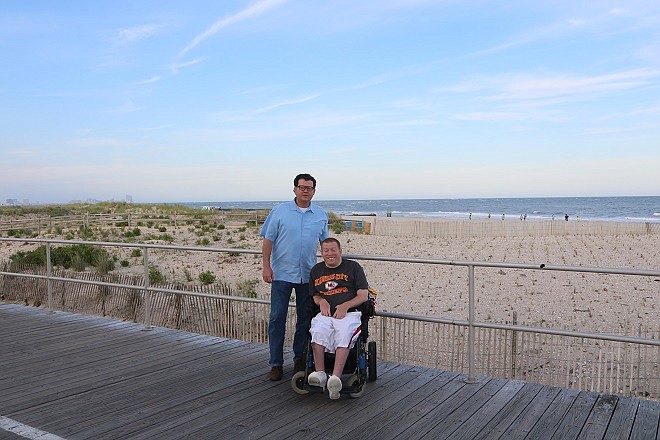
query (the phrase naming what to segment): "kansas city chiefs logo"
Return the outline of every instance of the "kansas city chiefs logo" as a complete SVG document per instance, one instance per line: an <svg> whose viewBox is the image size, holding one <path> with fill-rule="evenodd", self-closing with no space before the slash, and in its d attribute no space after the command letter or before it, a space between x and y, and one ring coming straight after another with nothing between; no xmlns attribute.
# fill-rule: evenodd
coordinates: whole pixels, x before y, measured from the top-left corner
<svg viewBox="0 0 660 440"><path fill-rule="evenodd" d="M327 292L328 291L333 289L337 287L338 285L339 284L335 281L329 281L324 284L324 287Z"/></svg>

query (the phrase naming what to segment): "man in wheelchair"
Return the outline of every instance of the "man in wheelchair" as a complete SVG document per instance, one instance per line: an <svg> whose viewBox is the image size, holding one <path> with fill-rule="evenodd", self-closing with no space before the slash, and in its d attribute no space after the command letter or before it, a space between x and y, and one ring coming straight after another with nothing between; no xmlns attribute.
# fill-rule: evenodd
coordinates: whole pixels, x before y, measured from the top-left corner
<svg viewBox="0 0 660 440"><path fill-rule="evenodd" d="M341 376L352 346L360 336L361 314L358 307L368 300L369 286L363 268L355 261L342 258L341 246L337 239L331 237L321 241L321 252L323 261L318 263L312 268L310 276L310 292L316 305L320 308L320 312L312 319L310 330L315 371L308 375L308 384L328 390L330 399L339 399L342 388ZM332 375L328 377L325 368L325 352L335 353Z"/></svg>

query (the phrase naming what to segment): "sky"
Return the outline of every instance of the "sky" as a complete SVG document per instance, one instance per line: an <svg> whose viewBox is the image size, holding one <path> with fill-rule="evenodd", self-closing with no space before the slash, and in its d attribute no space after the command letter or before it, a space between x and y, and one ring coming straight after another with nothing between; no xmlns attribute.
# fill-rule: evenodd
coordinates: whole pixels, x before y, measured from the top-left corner
<svg viewBox="0 0 660 440"><path fill-rule="evenodd" d="M293 176L307 172L317 177L316 200L349 199L531 197L660 195L660 1L468 0L186 0L97 0L12 0L0 2L0 203L10 198L39 203L64 203L73 200L124 200L129 194L135 202L286 200L292 198Z"/></svg>

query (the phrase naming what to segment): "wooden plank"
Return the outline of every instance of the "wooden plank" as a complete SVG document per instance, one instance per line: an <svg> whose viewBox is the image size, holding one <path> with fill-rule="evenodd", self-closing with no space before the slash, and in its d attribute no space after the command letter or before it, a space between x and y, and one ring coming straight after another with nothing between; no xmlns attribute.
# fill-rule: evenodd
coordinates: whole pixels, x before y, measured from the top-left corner
<svg viewBox="0 0 660 440"><path fill-rule="evenodd" d="M577 438L598 397L597 393L581 391L562 420L560 425L552 437L553 440L561 440Z"/></svg>
<svg viewBox="0 0 660 440"><path fill-rule="evenodd" d="M272 394L271 388L281 386L281 383L266 381L264 372L252 364L240 369L221 379L216 379L213 375L198 376L198 381L206 384L190 388L179 394L173 394L165 399L158 399L140 408L139 412L133 411L122 415L120 422L100 418L91 426L78 425L71 428L82 438L89 438L101 436L114 439L125 438L136 439L154 436L167 439L167 432L181 432L180 427L196 423L197 420L213 420L217 414L224 414L227 408L239 410L244 400L250 399L243 407L253 406L258 395L266 399ZM254 390L250 395L245 390Z"/></svg>
<svg viewBox="0 0 660 440"><path fill-rule="evenodd" d="M496 439L500 437L504 431L509 428L516 419L536 396L542 388L542 385L525 383L521 381L512 381L508 383L511 389L496 395L477 413L472 417L470 417L460 429L452 434L451 439L464 439L468 440L477 439ZM443 434L442 438L446 438Z"/></svg>
<svg viewBox="0 0 660 440"><path fill-rule="evenodd" d="M385 381L379 381L367 384L364 395L356 401L355 405L345 405L333 414L336 418L345 420L340 424L321 424L323 415L315 412L304 419L310 423L318 426L312 435L321 437L330 436L335 438L361 431L364 426L364 420L358 417L353 417L356 404L360 411L368 411L376 420L387 420L383 413L395 406L411 394L422 387L427 386L441 375L439 371L423 368L415 367L401 374L396 381L402 385L397 387L395 382L385 377ZM288 424L281 428L272 432L271 435L277 438L284 438L291 439L312 434L309 430L301 430L292 424ZM407 382L397 380L407 380Z"/></svg>
<svg viewBox="0 0 660 440"><path fill-rule="evenodd" d="M470 400L477 392L490 383L493 379L482 377L477 377L477 383L464 383L464 377L458 376L458 377L434 394L421 405L416 406L416 411L424 411L423 415L407 426L400 432L392 432L385 433L385 438L399 438L399 436L410 438L420 438L449 415L466 402ZM500 383L494 382L494 388L501 388Z"/></svg>
<svg viewBox="0 0 660 440"><path fill-rule="evenodd" d="M281 382L271 382L266 377L265 371L260 367L256 374L252 373L244 380L217 392L213 392L205 395L202 401L198 400L165 409L161 412L150 414L138 425L123 427L121 433L113 431L114 438L122 438L138 440L148 438L163 438L170 432L183 430L183 426L215 422L221 423L229 423L235 415L259 406L265 401L272 400L276 389L283 389L287 396L292 398L296 396L291 387L287 376ZM298 396L299 401L293 401L297 412L301 411L300 405L309 405L307 396ZM393 363L385 363L379 366L379 371L384 374L398 366Z"/></svg>
<svg viewBox="0 0 660 440"><path fill-rule="evenodd" d="M132 383L109 387L101 393L95 393L87 402L98 410L87 410L84 405L86 399L77 398L67 407L86 412L86 417L81 420L74 417L66 421L67 435L78 435L85 438L98 438L105 431L116 429L118 425L126 425L140 422L146 414L167 408L200 398L211 392L225 391L228 383L234 383L237 376L241 382L245 382L247 372L255 370L254 363L262 360L265 352L252 352L245 358L252 358L252 363L248 363L242 368L237 368L235 377L234 372L218 375L217 363L211 359L199 364L184 373L173 371L166 375L160 374L150 378L140 378ZM64 412L60 417L67 417L68 413ZM230 397L230 393L224 393L226 398ZM53 408L54 412L60 410ZM238 365L244 364L239 361Z"/></svg>
<svg viewBox="0 0 660 440"><path fill-rule="evenodd" d="M643 400L639 404L634 423L631 431L630 440L634 440L653 439L658 437L659 422L660 418L660 404L647 400Z"/></svg>
<svg viewBox="0 0 660 440"><path fill-rule="evenodd" d="M602 439L616 407L618 398L612 395L600 395L588 417L583 428L576 439L581 440L598 440Z"/></svg>
<svg viewBox="0 0 660 440"><path fill-rule="evenodd" d="M88 420L94 417L88 406L96 406L108 414L112 413L111 407L118 404L122 408L126 408L137 399L129 397L129 402L123 402L121 398L121 389L127 389L129 395L135 395L145 389L151 389L160 381L179 384L185 379L184 368L192 368L192 372L209 364L213 366L216 362L216 357L210 356L199 358L199 351L197 357L188 358L184 364L168 361L166 365L159 365L157 369L152 362L145 362L136 370L131 370L129 366L124 366L122 374L118 376L111 368L104 374L111 374L110 378L103 374L87 377L77 378L75 386L71 386L71 379L60 388L51 389L45 396L38 396L45 401L38 403L44 410L40 414L44 419L31 419L35 422L46 422L53 417L59 420L81 411L86 412ZM159 395L166 395L174 386L165 386ZM66 404L66 410L64 414L57 413L62 409L62 403ZM230 349L241 347L245 343L237 345L231 344ZM14 414L21 415L20 411L16 410ZM193 382L199 379L192 377Z"/></svg>
<svg viewBox="0 0 660 440"><path fill-rule="evenodd" d="M41 364L33 367L42 369L38 371L32 370L32 380L23 380L20 384L7 389L3 400L0 404L0 410L7 405L17 405L17 401L29 405L43 404L52 396L59 398L76 394L85 390L90 386L99 387L124 377L125 373L121 369L131 367L142 367L133 374L147 374L155 370L154 365L159 365L161 369L166 367L173 348L177 349L179 356L184 356L189 353L195 358L199 358L200 347L193 347L182 345L178 348L178 344L172 343L137 356L142 352L132 350L120 355L99 357L96 361L85 359L77 359L78 366L67 361L63 367L59 367L56 362L52 364ZM229 349L237 344L235 342L227 342L223 345ZM76 375L77 380L72 386L70 382L72 373ZM93 356L93 353L85 352L83 356ZM35 399L29 399L35 395Z"/></svg>
<svg viewBox="0 0 660 440"><path fill-rule="evenodd" d="M420 438L429 439L444 439L450 437L454 437L453 433L464 425L469 419L473 419L473 423L483 424L492 417L492 406L487 406L489 402L499 409L509 398L517 393L524 384L521 382L509 382L503 379L491 379L486 385L475 393L467 400L455 409L446 415L442 420ZM460 433L457 438L463 438Z"/></svg>
<svg viewBox="0 0 660 440"><path fill-rule="evenodd" d="M602 440L613 440L628 439L630 435L637 410L638 409L639 401L631 398L619 398L613 415L608 426L605 434Z"/></svg>
<svg viewBox="0 0 660 440"><path fill-rule="evenodd" d="M580 393L576 390L562 389L540 417L540 419L529 432L525 439L534 439L549 438L556 432L564 418L570 409L573 403Z"/></svg>
<svg viewBox="0 0 660 440"><path fill-rule="evenodd" d="M305 438L322 433L330 424L320 422L334 419L343 420L354 415L364 405L374 404L391 397L391 394L414 378L413 374L422 368L404 366L399 366L379 376L379 380L373 383L365 392L373 398L368 400L344 398L333 401L329 399L326 393L317 393L297 397L310 401L311 407L306 405L296 412L292 412L274 401L272 406L268 404L265 414L262 407L261 411L246 411L238 417L234 417L229 424L214 424L195 436L201 439L217 439L216 433L221 433L222 440L236 438L246 439L253 438L259 438L281 428L295 426L299 423L312 424L315 428L299 430L287 437L288 439ZM272 420L269 424L262 424L263 419Z"/></svg>
<svg viewBox="0 0 660 440"><path fill-rule="evenodd" d="M413 418L411 415L413 408L420 402L427 398L454 379L458 376L458 373L445 371L433 377L433 380L418 388L408 395L402 398L394 405L381 412L378 416L379 422L368 429L359 429L352 433L352 437L362 440L378 438L384 438L384 433L393 431L396 427L400 427L409 423Z"/></svg>
<svg viewBox="0 0 660 440"><path fill-rule="evenodd" d="M542 389L530 403L516 419L514 423L502 434L501 438L511 438L522 439L527 437L529 433L557 396L561 392L561 388L545 386Z"/></svg>

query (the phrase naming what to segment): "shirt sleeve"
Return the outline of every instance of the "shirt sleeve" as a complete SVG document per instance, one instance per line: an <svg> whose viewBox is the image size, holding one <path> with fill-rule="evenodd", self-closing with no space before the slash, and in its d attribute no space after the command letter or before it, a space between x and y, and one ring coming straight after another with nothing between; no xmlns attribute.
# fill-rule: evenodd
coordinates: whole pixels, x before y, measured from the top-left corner
<svg viewBox="0 0 660 440"><path fill-rule="evenodd" d="M364 270L360 264L356 263L354 264L356 265L355 272L355 280L356 290L363 289L367 289L370 287L369 286Z"/></svg>
<svg viewBox="0 0 660 440"><path fill-rule="evenodd" d="M260 235L264 238L274 242L277 237L277 231L279 220L279 215L277 207L270 212L263 224Z"/></svg>

